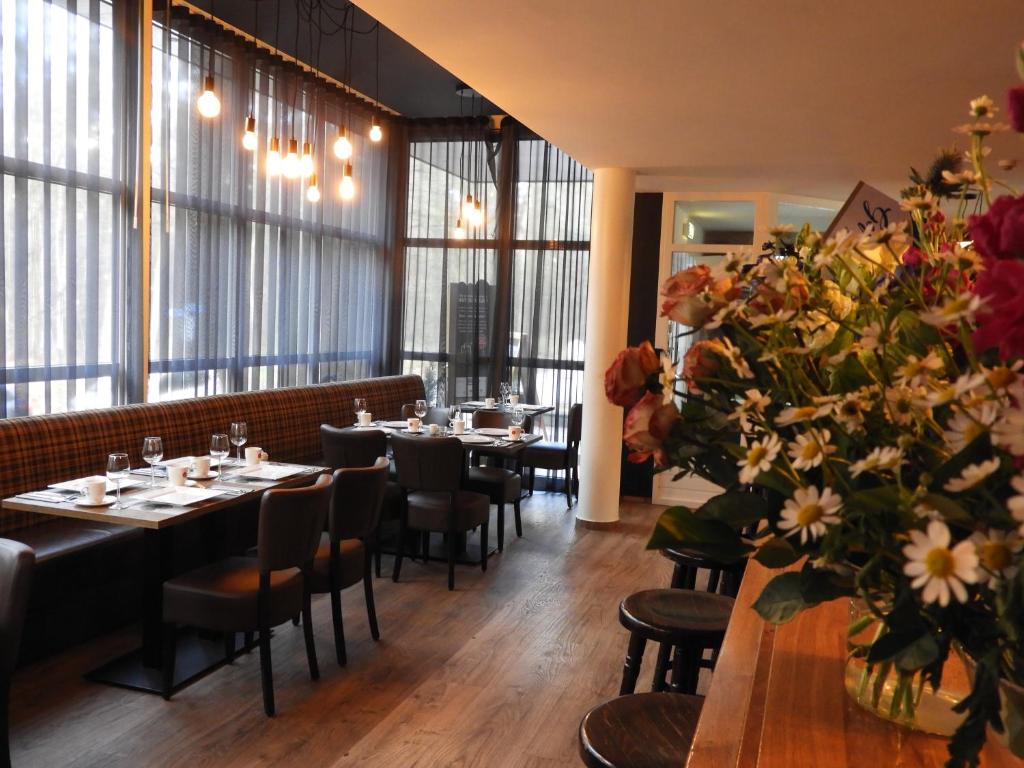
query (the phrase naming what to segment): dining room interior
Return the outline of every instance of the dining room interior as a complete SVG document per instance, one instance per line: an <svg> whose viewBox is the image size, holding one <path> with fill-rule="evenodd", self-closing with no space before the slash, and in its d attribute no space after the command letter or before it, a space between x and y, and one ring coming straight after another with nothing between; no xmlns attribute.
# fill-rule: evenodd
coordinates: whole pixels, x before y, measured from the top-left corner
<svg viewBox="0 0 1024 768"><path fill-rule="evenodd" d="M1024 63L1024 10L1019 1L786 4L587 0L0 0L0 767L203 766L720 768L1010 766L1024 761Z"/></svg>

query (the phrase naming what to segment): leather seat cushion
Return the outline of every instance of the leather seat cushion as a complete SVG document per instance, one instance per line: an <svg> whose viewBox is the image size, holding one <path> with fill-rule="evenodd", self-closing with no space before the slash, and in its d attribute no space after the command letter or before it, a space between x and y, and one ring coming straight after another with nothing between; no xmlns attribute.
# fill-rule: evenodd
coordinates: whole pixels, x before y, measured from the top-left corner
<svg viewBox="0 0 1024 768"><path fill-rule="evenodd" d="M244 631L258 629L258 600L259 572L254 558L233 557L194 570L167 581L163 584L164 621L201 627L219 631ZM268 626L274 626L286 622L301 611L303 599L303 580L298 568L271 572Z"/></svg>
<svg viewBox="0 0 1024 768"><path fill-rule="evenodd" d="M420 492L409 493L408 523L411 528L430 531L447 531L449 527L450 494L446 492ZM489 517L490 503L487 496L466 490L456 491L455 517L454 528L458 531L468 531L484 523Z"/></svg>
<svg viewBox="0 0 1024 768"><path fill-rule="evenodd" d="M545 469L564 469L568 459L568 450L565 443L546 442L542 441L523 449L521 461L523 466Z"/></svg>
<svg viewBox="0 0 1024 768"><path fill-rule="evenodd" d="M345 539L340 542L339 573L339 587L343 589L361 581L363 576L364 568L365 547L360 539ZM330 591L330 539L329 534L323 533L315 556L311 578L311 591L315 593L325 593Z"/></svg>
<svg viewBox="0 0 1024 768"><path fill-rule="evenodd" d="M10 538L24 543L33 548L36 554L36 564L40 565L49 560L81 551L95 545L100 545L142 537L141 529L131 526L100 523L74 519L61 519L55 521L19 529L6 535Z"/></svg>
<svg viewBox="0 0 1024 768"><path fill-rule="evenodd" d="M487 495L491 503L510 503L518 499L521 493L521 478L519 474L510 470L497 467L469 467L465 483L465 489Z"/></svg>

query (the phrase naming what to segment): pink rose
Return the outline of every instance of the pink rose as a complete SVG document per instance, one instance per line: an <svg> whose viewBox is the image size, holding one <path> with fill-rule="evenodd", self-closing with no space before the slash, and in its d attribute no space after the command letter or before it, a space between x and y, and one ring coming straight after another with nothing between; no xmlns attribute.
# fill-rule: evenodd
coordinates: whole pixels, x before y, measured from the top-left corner
<svg viewBox="0 0 1024 768"><path fill-rule="evenodd" d="M1024 133L1024 85L1011 88L1008 92L1008 113L1011 124L1014 130L1020 133Z"/></svg>
<svg viewBox="0 0 1024 768"><path fill-rule="evenodd" d="M973 336L974 343L980 351L997 346L1001 358L1006 359L1024 354L1024 302L1021 298L1024 294L1024 261L997 259L986 259L986 269L977 276L975 292L987 301L984 310L978 314L977 327Z"/></svg>
<svg viewBox="0 0 1024 768"><path fill-rule="evenodd" d="M614 404L630 408L640 400L646 390L648 378L662 369L660 357L649 341L644 341L640 346L628 348L620 352L605 374L605 390L608 400Z"/></svg>
<svg viewBox="0 0 1024 768"><path fill-rule="evenodd" d="M995 200L987 212L982 215L971 216L968 222L969 233L975 248L982 256L997 259L1024 259L1024 199L1005 195Z"/></svg>
<svg viewBox="0 0 1024 768"><path fill-rule="evenodd" d="M689 390L695 393L700 393L699 379L713 377L719 369L720 361L712 352L720 347L714 340L702 340L693 344L686 353L683 360L683 378Z"/></svg>
<svg viewBox="0 0 1024 768"><path fill-rule="evenodd" d="M662 306L662 314L681 324L696 328L701 327L711 315L737 295L733 278L724 278L716 280L712 277L710 268L704 265L698 265L677 273L666 280L661 289L661 293L666 299Z"/></svg>
<svg viewBox="0 0 1024 768"><path fill-rule="evenodd" d="M624 427L624 440L627 446L632 452L628 457L631 462L641 463L653 455L658 466L665 466L669 459L664 450L664 441L669 437L673 425L682 418L673 402L664 403L663 396L648 392L627 414Z"/></svg>

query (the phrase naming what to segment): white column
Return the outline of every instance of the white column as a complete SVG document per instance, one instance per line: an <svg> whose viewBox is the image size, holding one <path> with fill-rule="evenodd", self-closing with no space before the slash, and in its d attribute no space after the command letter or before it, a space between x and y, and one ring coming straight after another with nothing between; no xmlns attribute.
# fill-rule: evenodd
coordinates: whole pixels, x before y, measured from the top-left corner
<svg viewBox="0 0 1024 768"><path fill-rule="evenodd" d="M593 200L587 305L586 345L584 358L583 421L580 451L580 494L576 515L579 520L602 523L618 521L621 465L621 437L623 409L608 402L604 392L604 374L616 355L626 346L634 200L634 171L620 168L601 168L594 172Z"/></svg>

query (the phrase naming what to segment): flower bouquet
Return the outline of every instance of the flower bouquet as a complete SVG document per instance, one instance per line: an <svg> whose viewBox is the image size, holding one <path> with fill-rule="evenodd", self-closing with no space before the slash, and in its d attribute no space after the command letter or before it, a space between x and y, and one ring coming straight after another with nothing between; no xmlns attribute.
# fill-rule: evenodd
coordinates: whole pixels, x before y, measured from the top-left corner
<svg viewBox="0 0 1024 768"><path fill-rule="evenodd" d="M769 255L730 255L714 268L695 266L671 277L662 288L663 314L701 336L686 352L678 373L649 343L622 351L605 376L609 400L628 409L623 433L632 458L708 479L724 490L698 509L671 508L660 517L648 547L683 545L725 562L751 558L770 568L789 567L768 583L753 607L768 621L782 623L826 600L857 597L864 602L866 622L878 624L871 639L857 648L869 673L895 674L892 709L911 714L924 684L937 688L952 649L969 657L973 688L956 708L964 717L949 743L949 766L976 765L989 727L1001 735L1015 755L1024 756L1024 698L1006 694L1024 683L1024 211L1024 198L988 174L986 137L1000 129L995 103L985 96L971 101L967 152L947 151L901 195L908 222L825 238L810 230L775 229ZM1024 132L1024 87L1011 90L1009 114L1016 130Z"/></svg>

